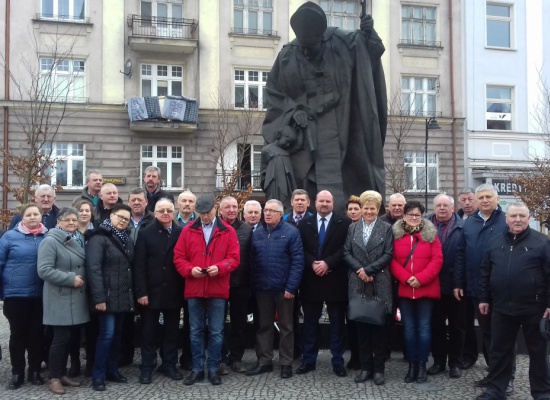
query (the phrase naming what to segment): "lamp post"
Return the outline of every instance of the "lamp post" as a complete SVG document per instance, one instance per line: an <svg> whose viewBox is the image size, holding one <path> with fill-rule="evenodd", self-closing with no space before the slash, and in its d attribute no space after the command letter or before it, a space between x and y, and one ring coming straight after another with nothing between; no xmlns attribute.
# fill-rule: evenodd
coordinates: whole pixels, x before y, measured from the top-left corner
<svg viewBox="0 0 550 400"><path fill-rule="evenodd" d="M428 138L429 130L441 129L435 117L431 117L426 119L425 132L425 209L427 214L428 208L428 184L429 180L428 175Z"/></svg>

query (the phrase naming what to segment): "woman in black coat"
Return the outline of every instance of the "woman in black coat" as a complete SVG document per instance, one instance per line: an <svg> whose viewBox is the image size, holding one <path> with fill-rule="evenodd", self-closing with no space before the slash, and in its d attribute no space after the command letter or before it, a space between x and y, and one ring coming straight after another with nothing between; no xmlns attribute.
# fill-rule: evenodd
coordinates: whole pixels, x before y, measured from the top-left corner
<svg viewBox="0 0 550 400"><path fill-rule="evenodd" d="M90 289L90 303L92 308L99 313L100 331L97 343L94 364L92 371L92 388L99 391L105 390L105 380L123 383L128 380L118 372L118 366L120 339L120 332L125 313L134 311L134 303L131 271L134 246L127 233L128 224L130 220L131 210L129 206L117 203L112 209L109 219L105 219L97 229L93 231L86 245L86 268L88 275L88 282Z"/></svg>

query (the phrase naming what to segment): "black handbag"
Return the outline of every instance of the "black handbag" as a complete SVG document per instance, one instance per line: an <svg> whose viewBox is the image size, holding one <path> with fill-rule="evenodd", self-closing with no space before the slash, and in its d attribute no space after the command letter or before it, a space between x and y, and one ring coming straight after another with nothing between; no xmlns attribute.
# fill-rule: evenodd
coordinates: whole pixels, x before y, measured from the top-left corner
<svg viewBox="0 0 550 400"><path fill-rule="evenodd" d="M382 326L386 324L387 318L386 306L384 302L377 297L375 290L372 298L367 298L365 294L365 285L363 282L363 292L360 297L354 297L349 300L348 307L348 319L359 322Z"/></svg>

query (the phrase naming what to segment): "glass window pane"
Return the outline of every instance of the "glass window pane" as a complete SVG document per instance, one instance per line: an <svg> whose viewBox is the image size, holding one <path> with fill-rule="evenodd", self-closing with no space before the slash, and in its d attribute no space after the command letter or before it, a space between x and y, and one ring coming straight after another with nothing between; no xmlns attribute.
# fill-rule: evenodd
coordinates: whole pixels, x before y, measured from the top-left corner
<svg viewBox="0 0 550 400"><path fill-rule="evenodd" d="M177 159L182 157L182 146L172 146L171 151L171 157Z"/></svg>
<svg viewBox="0 0 550 400"><path fill-rule="evenodd" d="M171 83L171 95L174 96L182 96L182 82L175 81Z"/></svg>
<svg viewBox="0 0 550 400"><path fill-rule="evenodd" d="M428 170L428 189L431 190L437 190L437 168L433 167L429 167Z"/></svg>
<svg viewBox="0 0 550 400"><path fill-rule="evenodd" d="M433 7L426 7L425 10L425 18L428 20L435 20L436 18L435 8Z"/></svg>
<svg viewBox="0 0 550 400"><path fill-rule="evenodd" d="M244 86L237 86L236 84L235 89L235 107L243 108L244 106Z"/></svg>
<svg viewBox="0 0 550 400"><path fill-rule="evenodd" d="M142 87L141 94L142 92L142 97L147 97L152 96L151 88L152 84L151 80L142 80Z"/></svg>
<svg viewBox="0 0 550 400"><path fill-rule="evenodd" d="M263 12L263 28L264 34L270 34L272 30L272 14L268 12Z"/></svg>
<svg viewBox="0 0 550 400"><path fill-rule="evenodd" d="M504 47L510 47L510 22L506 21L487 20L487 46Z"/></svg>
<svg viewBox="0 0 550 400"><path fill-rule="evenodd" d="M262 88L262 101L260 105L259 103L259 108L265 109L266 107L267 109L267 90L265 86L263 87Z"/></svg>
<svg viewBox="0 0 550 400"><path fill-rule="evenodd" d="M67 166L65 161L59 161L55 163L55 175L56 184L62 186L67 186Z"/></svg>
<svg viewBox="0 0 550 400"><path fill-rule="evenodd" d="M510 8L509 6L505 6L490 4L488 4L486 10L487 8L487 15L503 17L510 17Z"/></svg>
<svg viewBox="0 0 550 400"><path fill-rule="evenodd" d="M142 157L146 157L149 158L153 156L153 147L150 145L143 145L142 148Z"/></svg>
<svg viewBox="0 0 550 400"><path fill-rule="evenodd" d="M402 18L410 18L411 14L411 7L409 6L402 6Z"/></svg>
<svg viewBox="0 0 550 400"><path fill-rule="evenodd" d="M334 26L343 28L344 22L344 18L341 16L334 16L333 19L333 24Z"/></svg>
<svg viewBox="0 0 550 400"><path fill-rule="evenodd" d="M417 19L421 19L422 17L422 7L412 7L412 10L413 18Z"/></svg>
<svg viewBox="0 0 550 400"><path fill-rule="evenodd" d="M251 108L258 108L258 87L256 86L249 86L248 94L249 106Z"/></svg>
<svg viewBox="0 0 550 400"><path fill-rule="evenodd" d="M258 71L248 71L248 80L250 81L257 82L259 80L259 76Z"/></svg>
<svg viewBox="0 0 550 400"><path fill-rule="evenodd" d="M166 146L157 146L157 158L167 158L168 152L168 147ZM156 165L160 167L158 164Z"/></svg>
<svg viewBox="0 0 550 400"><path fill-rule="evenodd" d="M327 0L321 0L320 2L320 6L325 12L329 12L330 11L329 7L329 3L331 3Z"/></svg>
<svg viewBox="0 0 550 400"><path fill-rule="evenodd" d="M157 17L159 17L159 19L164 19L168 17L168 8L167 4L161 3L157 3Z"/></svg>
<svg viewBox="0 0 550 400"><path fill-rule="evenodd" d="M435 115L436 109L436 96L434 95L428 95L427 98L427 107L426 111L430 114L428 115Z"/></svg>
<svg viewBox="0 0 550 400"><path fill-rule="evenodd" d="M85 81L84 77L75 77L72 84L73 89L72 92L72 97L76 100L83 101L85 98Z"/></svg>
<svg viewBox="0 0 550 400"><path fill-rule="evenodd" d="M73 0L74 2L74 18L76 19L83 20L85 17L85 0Z"/></svg>
<svg viewBox="0 0 550 400"><path fill-rule="evenodd" d="M423 35L423 24L420 22L413 22L412 25L412 37L415 42L423 41L424 40Z"/></svg>
<svg viewBox="0 0 550 400"><path fill-rule="evenodd" d="M258 28L258 13L249 11L248 16L248 25L249 33L256 33Z"/></svg>
<svg viewBox="0 0 550 400"><path fill-rule="evenodd" d="M166 65L158 65L157 68L157 76L168 76L168 66Z"/></svg>
<svg viewBox="0 0 550 400"><path fill-rule="evenodd" d="M42 0L42 13L44 17L53 17L53 0Z"/></svg>
<svg viewBox="0 0 550 400"><path fill-rule="evenodd" d="M420 190L425 190L426 186L426 181L425 168L423 167L417 166L416 169L416 188Z"/></svg>
<svg viewBox="0 0 550 400"><path fill-rule="evenodd" d="M402 99L401 110L403 114L408 115L410 114L410 96L408 93L402 95Z"/></svg>
<svg viewBox="0 0 550 400"><path fill-rule="evenodd" d="M433 78L428 78L427 81L427 90L432 90L430 91L436 90L436 84L437 80Z"/></svg>
<svg viewBox="0 0 550 400"><path fill-rule="evenodd" d="M182 187L183 185L182 178L183 180L182 169L182 163L172 162L171 165L171 180L168 185L172 187Z"/></svg>
<svg viewBox="0 0 550 400"><path fill-rule="evenodd" d="M66 19L68 19L71 15L70 16L69 4L69 0L58 0L58 14L59 18Z"/></svg>
<svg viewBox="0 0 550 400"><path fill-rule="evenodd" d="M148 76L152 75L152 66L148 64L142 64L142 72L141 70L142 75L146 75Z"/></svg>
<svg viewBox="0 0 550 400"><path fill-rule="evenodd" d="M175 66L173 67L172 68L172 77L182 77L182 73L183 69L182 67Z"/></svg>
<svg viewBox="0 0 550 400"><path fill-rule="evenodd" d="M242 70L235 70L235 80L240 81L244 81L244 71Z"/></svg>
<svg viewBox="0 0 550 400"><path fill-rule="evenodd" d="M417 91L422 91L423 89L423 79L421 78L415 78L414 81L414 89Z"/></svg>
<svg viewBox="0 0 550 400"><path fill-rule="evenodd" d="M511 100L511 88L507 87L488 86L487 89L487 98L494 99L504 99Z"/></svg>
<svg viewBox="0 0 550 400"><path fill-rule="evenodd" d="M413 168L411 167L405 167L405 184L407 188L412 189L414 188L413 181Z"/></svg>
<svg viewBox="0 0 550 400"><path fill-rule="evenodd" d="M72 186L83 186L84 180L83 181L84 169L84 162L80 160L73 160L72 163Z"/></svg>
<svg viewBox="0 0 550 400"><path fill-rule="evenodd" d="M436 35L435 24L427 23L426 22L425 28L426 26L425 33L425 40L431 42L435 42L436 40Z"/></svg>
<svg viewBox="0 0 550 400"><path fill-rule="evenodd" d="M156 166L161 169L161 185L165 187L167 186L166 175L168 170L167 167L167 163L165 162L157 162Z"/></svg>
<svg viewBox="0 0 550 400"><path fill-rule="evenodd" d="M355 14L357 9L357 5L356 1L351 0L346 2L346 10L345 12L349 14Z"/></svg>
<svg viewBox="0 0 550 400"><path fill-rule="evenodd" d="M234 26L235 32L242 33L243 31L243 19L244 21L243 15L243 11L241 10L234 10Z"/></svg>
<svg viewBox="0 0 550 400"><path fill-rule="evenodd" d="M409 40L410 38L410 22L404 20L402 23L402 38L406 40Z"/></svg>
<svg viewBox="0 0 550 400"><path fill-rule="evenodd" d="M144 17L151 17L152 15L152 3L148 1L141 1L141 16Z"/></svg>
<svg viewBox="0 0 550 400"><path fill-rule="evenodd" d="M176 4L172 4L172 18L177 19L181 19L183 18L182 5Z"/></svg>
<svg viewBox="0 0 550 400"><path fill-rule="evenodd" d="M359 21L355 18L346 18L345 28L344 26L344 28L352 31L357 29L357 21Z"/></svg>
<svg viewBox="0 0 550 400"><path fill-rule="evenodd" d="M343 3L342 1L333 1L333 7L332 11L335 12L339 12L339 13L343 12L344 8Z"/></svg>

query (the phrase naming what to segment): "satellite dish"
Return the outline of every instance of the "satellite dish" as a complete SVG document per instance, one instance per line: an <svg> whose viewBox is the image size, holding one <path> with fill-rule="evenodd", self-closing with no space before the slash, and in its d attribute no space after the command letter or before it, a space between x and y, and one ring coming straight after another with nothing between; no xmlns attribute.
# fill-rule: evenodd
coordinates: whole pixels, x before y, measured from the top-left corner
<svg viewBox="0 0 550 400"><path fill-rule="evenodd" d="M132 74L132 62L131 58L128 58L125 63L124 66L124 71L120 71L118 72L122 73L129 78L131 78Z"/></svg>

